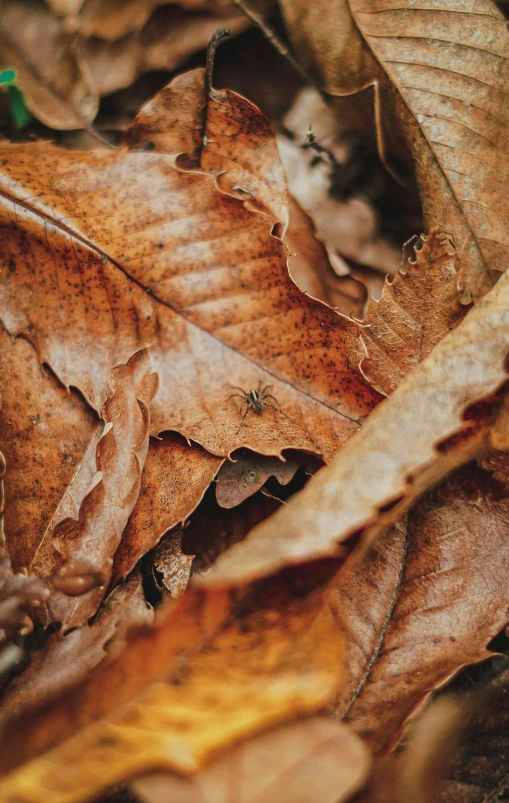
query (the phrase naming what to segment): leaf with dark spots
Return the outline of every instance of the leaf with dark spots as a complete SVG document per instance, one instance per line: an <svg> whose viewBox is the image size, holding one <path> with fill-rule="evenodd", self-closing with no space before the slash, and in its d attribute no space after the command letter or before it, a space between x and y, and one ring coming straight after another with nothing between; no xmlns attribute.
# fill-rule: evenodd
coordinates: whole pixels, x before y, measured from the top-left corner
<svg viewBox="0 0 509 803"><path fill-rule="evenodd" d="M83 625L97 610L110 579L113 556L119 544L128 519L137 501L141 484L141 474L148 450L149 406L157 392L158 378L150 369L150 362L146 350L134 354L126 364L117 366L112 370L111 391L103 410L105 426L96 450L96 474L81 504L78 519L70 518L61 520L52 534L52 543L59 557L52 571L63 573L67 563L85 561L91 563L102 578L102 584L76 598L70 599L57 590L47 604L55 621L62 621L64 632L67 628Z"/></svg>
<svg viewBox="0 0 509 803"><path fill-rule="evenodd" d="M3 167L2 212L5 225L1 259L8 260L13 252L24 255L15 274L2 276L0 315L11 335L24 333L65 386L76 386L98 412L105 401L110 369L146 346L162 383L152 409L152 433L173 429L220 457L244 446L266 455L279 455L284 448L300 448L329 457L353 434L380 398L350 365L350 351L363 327L304 295L288 277L286 248L271 232L287 194L273 136L259 110L232 92L210 107L206 122L214 136L201 154L200 171L182 172L166 154L127 151L71 153L46 145L3 146L7 162ZM150 125L150 139L162 131L156 146L173 155L193 146L194 124L203 111L203 73L199 71L177 79L141 112L134 130ZM234 385L247 391L265 386L277 400L277 410L264 405L262 415L240 413ZM249 191L251 202L224 194L239 184ZM180 123L168 131L160 128L169 116ZM215 170L225 170L217 186Z"/></svg>

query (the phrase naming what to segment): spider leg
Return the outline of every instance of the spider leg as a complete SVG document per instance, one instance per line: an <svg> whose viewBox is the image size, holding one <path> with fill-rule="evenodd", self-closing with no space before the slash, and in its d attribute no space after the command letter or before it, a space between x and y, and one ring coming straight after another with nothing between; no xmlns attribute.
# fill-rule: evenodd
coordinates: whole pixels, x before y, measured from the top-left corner
<svg viewBox="0 0 509 803"><path fill-rule="evenodd" d="M275 396L274 396L271 394L265 394L263 398L266 399L270 398L277 402L279 402L278 401Z"/></svg>
<svg viewBox="0 0 509 803"><path fill-rule="evenodd" d="M271 384L267 385L261 391L261 395L264 396L265 396L265 394L268 389L273 387L273 385ZM270 393L269 395L271 395ZM274 398L273 396L272 398Z"/></svg>
<svg viewBox="0 0 509 803"><path fill-rule="evenodd" d="M240 422L239 426L237 430L236 435L237 435L240 430L247 415L250 409L252 409L252 405L248 404ZM239 410L239 414L243 413L242 412L242 406Z"/></svg>
<svg viewBox="0 0 509 803"><path fill-rule="evenodd" d="M292 418L285 413L280 409L274 405L268 402L264 401L261 403L266 406L270 407L294 423Z"/></svg>
<svg viewBox="0 0 509 803"><path fill-rule="evenodd" d="M245 397L242 395L237 393L238 394L231 394L228 398L227 400L231 400L229 399L237 397L244 399Z"/></svg>
<svg viewBox="0 0 509 803"><path fill-rule="evenodd" d="M230 385L231 388L236 390L240 390L242 394L244 397L248 395L245 390L238 386L232 386Z"/></svg>

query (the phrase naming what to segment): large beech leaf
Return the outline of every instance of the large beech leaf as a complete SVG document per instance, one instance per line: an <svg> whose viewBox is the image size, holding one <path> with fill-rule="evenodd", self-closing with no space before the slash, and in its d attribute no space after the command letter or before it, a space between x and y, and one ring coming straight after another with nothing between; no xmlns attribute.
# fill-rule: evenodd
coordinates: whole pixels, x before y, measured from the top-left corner
<svg viewBox="0 0 509 803"><path fill-rule="evenodd" d="M393 527L377 541L372 550L350 575L339 581L331 596L332 608L348 644L349 681L343 685L334 712L345 718L376 752L383 752L396 743L408 717L431 692L466 665L483 660L490 654L486 646L509 622L509 589L505 579L509 565L507 530L509 523L509 493L487 473L468 465L417 504L405 521Z"/></svg>
<svg viewBox="0 0 509 803"><path fill-rule="evenodd" d="M133 787L146 803L166 803L173 800L183 803L205 803L213 799L217 803L227 803L232 800L232 783L235 787L235 803L306 803L311 800L315 803L340 803L350 797L365 781L369 764L367 752L361 740L355 737L351 730L329 719L316 717L274 729L237 746L191 780L168 774L156 774L135 780Z"/></svg>
<svg viewBox="0 0 509 803"><path fill-rule="evenodd" d="M336 0L332 3L279 0L291 38L304 65L316 71L327 91L353 106L351 95L359 93L354 114L348 121L366 129L368 123L376 136L380 153L387 161L401 156L403 139L411 156L416 171L426 223L451 233L461 256L461 280L465 301L486 291L507 264L509 241L509 211L505 190L509 176L508 142L509 98L506 91L509 51L509 37L504 16L490 0L483 0L473 5L457 0L438 0L432 3L394 0Z"/></svg>
<svg viewBox="0 0 509 803"><path fill-rule="evenodd" d="M162 386L152 408L152 432L174 429L219 456L244 445L264 454L279 454L284 447L302 448L329 456L358 429L359 423L380 399L349 364L349 346L363 327L302 294L287 275L285 246L270 231L285 224L284 180L270 126L257 109L236 94L223 92L205 104L202 70L177 79L142 111L128 139L133 144L144 135L173 158L153 152L68 152L46 145L3 146L2 215L3 222L1 318L11 335L25 335L65 386L77 386L97 411L103 406L110 369L142 347L148 347ZM254 388L270 384L278 410L265 406L262 415L241 416L232 386ZM182 149L186 155L177 161L195 169L185 172L175 165L175 158ZM207 147L203 149L202 125L206 128ZM168 131L156 132L172 118Z"/></svg>
<svg viewBox="0 0 509 803"><path fill-rule="evenodd" d="M326 467L268 521L260 525L243 541L221 557L209 576L209 582L238 583L267 574L289 564L335 554L339 544L354 534L359 535L363 548L400 517L421 493L456 467L490 446L507 445L507 412L501 411L500 426L491 435L489 430L507 379L507 356L509 352L509 276L504 275L499 282L434 349L430 355L410 372L390 397L372 413L360 431Z"/></svg>
<svg viewBox="0 0 509 803"><path fill-rule="evenodd" d="M118 365L112 370L111 391L103 410L104 430L96 450L96 474L80 506L78 519L68 518L61 520L52 533L51 542L44 546L52 553L54 561L53 571L72 561L86 561L91 563L102 577L102 585L76 598L71 599L56 591L48 604L55 619L63 622L63 628L85 624L88 619L97 609L110 579L113 556L119 544L125 527L139 495L142 471L148 450L150 417L149 406L158 389L158 375L151 372L148 354L144 349L134 354L125 365Z"/></svg>
<svg viewBox="0 0 509 803"><path fill-rule="evenodd" d="M15 797L35 803L49 798L55 803L79 801L133 774L166 767L184 774L196 772L211 755L240 739L283 722L321 710L337 689L343 673L343 649L325 603L324 588L335 570L332 564L313 564L300 571L295 570L238 592L193 590L161 613L154 627L132 635L127 647L118 657L97 667L84 684L28 718L5 723L0 735L0 770L5 773L0 781L0 799Z"/></svg>

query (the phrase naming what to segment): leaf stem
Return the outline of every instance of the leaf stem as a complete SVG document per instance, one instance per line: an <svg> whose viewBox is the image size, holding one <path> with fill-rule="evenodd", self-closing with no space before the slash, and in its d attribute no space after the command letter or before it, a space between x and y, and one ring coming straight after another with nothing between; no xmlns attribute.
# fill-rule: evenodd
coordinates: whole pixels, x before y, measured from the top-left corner
<svg viewBox="0 0 509 803"><path fill-rule="evenodd" d="M206 98L208 99L214 90L213 83L213 76L215 56L218 45L223 38L230 35L230 30L227 28L220 28L212 37L207 48L206 61L205 86Z"/></svg>

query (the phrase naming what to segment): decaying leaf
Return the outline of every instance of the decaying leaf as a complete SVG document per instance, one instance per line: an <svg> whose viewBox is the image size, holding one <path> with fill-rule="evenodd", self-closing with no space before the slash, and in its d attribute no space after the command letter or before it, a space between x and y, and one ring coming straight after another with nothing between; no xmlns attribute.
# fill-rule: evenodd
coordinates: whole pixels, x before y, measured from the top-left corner
<svg viewBox="0 0 509 803"><path fill-rule="evenodd" d="M231 799L233 784L235 789L235 803L307 803L339 803L348 799L364 783L369 763L366 747L346 727L327 719L316 717L272 730L239 745L191 780L168 774L156 774L135 780L133 787L146 803L166 803L172 799L181 803L202 803L212 799L218 803L228 803Z"/></svg>
<svg viewBox="0 0 509 803"><path fill-rule="evenodd" d="M25 802L51 798L54 803L72 803L137 773L166 768L185 774L195 772L216 752L261 730L321 709L335 692L342 678L343 650L324 602L324 587L335 568L329 563L311 565L238 592L193 590L161 612L154 628L132 636L126 649L118 657L97 667L85 684L25 720L21 728L12 722L1 730L0 770L4 773L0 782L0 798L17 797Z"/></svg>
<svg viewBox="0 0 509 803"><path fill-rule="evenodd" d="M438 803L448 803L453 800L459 803L490 803L506 799L509 786L508 718L509 712L509 692L508 688L509 672L507 670L492 682L477 704L468 727L462 735L462 740L450 765L446 770L438 798Z"/></svg>
<svg viewBox="0 0 509 803"><path fill-rule="evenodd" d="M182 530L168 535L156 548L152 559L154 570L161 575L162 586L167 590L171 597L178 598L185 590L189 582L194 555L185 554L182 549Z"/></svg>
<svg viewBox="0 0 509 803"><path fill-rule="evenodd" d="M100 432L99 420L76 393L66 391L50 373L41 368L34 349L25 338L11 339L3 328L0 332L0 387L2 407L2 426L0 430L0 447L5 456L8 467L5 479L6 508L5 513L5 539L14 572L32 571L33 563L47 535L54 528L53 519L63 505L67 507L65 515L76 515L83 497L76 498L69 489L89 453L95 451L96 438ZM93 460L92 471L87 475L83 495L93 475Z"/></svg>
<svg viewBox="0 0 509 803"><path fill-rule="evenodd" d="M456 285L456 252L449 236L433 229L428 237L421 236L420 247L415 248L415 259L409 258L403 265L400 272L390 283L387 279L379 302L371 301L364 323L366 327L360 336L360 345L364 352L360 359L360 369L369 382L381 392L389 396L410 369L424 359L441 339L464 317L466 310L460 303Z"/></svg>
<svg viewBox="0 0 509 803"><path fill-rule="evenodd" d="M102 413L106 425L96 451L96 474L88 491L81 504L78 519L68 518L60 521L52 534L51 545L55 554L53 571L72 562L87 561L92 563L101 576L103 584L74 599L55 593L47 604L55 620L63 622L63 630L84 624L97 609L110 579L113 556L118 546L128 519L137 501L141 483L141 474L148 450L150 416L149 406L158 389L158 375L151 372L148 353L144 350L134 354L125 365L118 365L112 370L111 390Z"/></svg>
<svg viewBox="0 0 509 803"><path fill-rule="evenodd" d="M153 613L144 600L140 573L135 573L123 584L115 589L102 607L99 615L95 622L73 630L64 636L59 631L50 636L45 649L33 654L28 668L11 682L2 699L2 709L4 716L25 715L26 711L55 699L87 676L92 669L104 659L112 645L118 646L125 637L127 630L135 625L148 624L153 620Z"/></svg>
<svg viewBox="0 0 509 803"><path fill-rule="evenodd" d="M509 352L509 277L503 276L486 298L470 311L462 322L437 345L429 356L412 370L388 399L372 413L360 431L308 485L268 521L256 528L246 539L220 558L209 577L209 582L243 583L248 579L262 576L286 565L335 554L338 544L354 534L358 535L364 548L392 523L400 519L407 508L425 490L456 467L490 446L489 425L500 402L496 395L507 382L507 356ZM507 427L500 437L507 439Z"/></svg>
<svg viewBox="0 0 509 803"><path fill-rule="evenodd" d="M339 109L350 108L349 122L365 133L370 128L381 154L400 174L406 148L417 175L427 229L436 226L452 234L460 257L460 281L465 302L486 292L507 265L508 219L504 190L509 176L509 162L507 158L508 95L505 90L508 71L509 39L503 14L488 0L473 8L458 1L439 0L431 6L406 0L395 4L385 0L337 0L333 3L280 0L290 37L304 66L317 72L327 92L336 96Z"/></svg>
<svg viewBox="0 0 509 803"><path fill-rule="evenodd" d="M63 130L82 128L93 120L98 110L99 100L88 69L80 54L77 40L73 35L65 31L61 23L44 5L33 0L24 0L23 4L16 0L2 0L0 7L2 25L0 33L0 67L16 69L16 83L23 92L28 107L35 116L48 126Z"/></svg>
<svg viewBox="0 0 509 803"><path fill-rule="evenodd" d="M128 143L140 147L149 140L173 157L184 151L189 172L176 168L167 155L151 152L68 152L45 145L4 146L4 175L2 260L15 266L3 276L0 315L11 335L25 334L65 386L77 386L97 411L103 406L110 369L142 347L148 347L162 386L151 409L152 432L173 429L219 456L244 446L263 454L279 455L284 447L300 448L330 457L359 427L359 422L381 399L348 364L348 343L357 337L361 326L302 294L288 277L285 247L270 231L286 219L284 181L271 129L258 110L239 96L223 91L205 105L202 70L179 77L142 111L129 134ZM270 385L277 410L264 406L262 416L251 412L242 419L232 385L248 390ZM207 147L203 146L200 130L206 110ZM55 293L61 287L62 303Z"/></svg>
<svg viewBox="0 0 509 803"><path fill-rule="evenodd" d="M164 435L160 441L152 438L143 472L141 492L114 557L111 584L114 585L131 571L142 556L156 546L167 531L184 521L192 513L203 497L223 461L197 446L188 444L181 438L175 435Z"/></svg>
<svg viewBox="0 0 509 803"><path fill-rule="evenodd" d="M270 477L274 476L281 485L286 485L291 481L299 467L297 462L290 460L283 461L276 458L263 458L248 452L237 454L232 461L225 462L219 471L216 481L216 498L219 505L225 508L233 508L258 491Z"/></svg>
<svg viewBox="0 0 509 803"><path fill-rule="evenodd" d="M368 742L375 753L382 753L398 741L407 719L433 691L466 665L484 660L490 654L486 646L509 622L509 590L505 579L509 565L509 551L506 534L509 523L509 494L487 472L467 466L421 500L404 521L392 528L377 541L366 558L338 583L331 595L332 610L348 644L349 680L342 687L334 712L349 723Z"/></svg>

